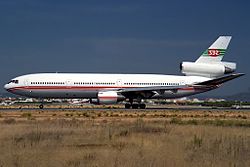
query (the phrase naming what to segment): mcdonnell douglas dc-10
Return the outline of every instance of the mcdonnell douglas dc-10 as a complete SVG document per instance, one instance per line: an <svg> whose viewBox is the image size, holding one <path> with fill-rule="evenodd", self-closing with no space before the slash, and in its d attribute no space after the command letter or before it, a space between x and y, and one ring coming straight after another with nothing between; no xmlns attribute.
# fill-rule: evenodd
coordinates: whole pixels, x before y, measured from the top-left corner
<svg viewBox="0 0 250 167"><path fill-rule="evenodd" d="M218 88L224 83L228 81L244 75L243 73L233 73L236 69L236 63L230 62L223 62L222 59L231 40L231 36L220 36L208 49L204 51L200 57L194 62L182 62L180 65L180 69L184 76L152 74L112 74L90 73L44 73L30 74L17 77L13 79L3 87L8 91L15 94L28 97L41 99L50 98L83 98L90 99L90 102L96 104L114 104L126 100L125 108L139 108L143 109L147 106L142 101L142 99L160 99L179 98L205 92ZM43 103L38 107L43 108Z"/></svg>

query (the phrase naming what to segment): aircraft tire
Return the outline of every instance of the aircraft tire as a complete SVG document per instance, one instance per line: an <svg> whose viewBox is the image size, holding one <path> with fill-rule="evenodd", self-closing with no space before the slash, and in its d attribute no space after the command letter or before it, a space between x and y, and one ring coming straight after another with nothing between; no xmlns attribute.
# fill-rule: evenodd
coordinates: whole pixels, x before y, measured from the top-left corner
<svg viewBox="0 0 250 167"><path fill-rule="evenodd" d="M146 104L140 104L139 107L141 109L145 109L146 108Z"/></svg>
<svg viewBox="0 0 250 167"><path fill-rule="evenodd" d="M39 106L40 109L43 109L44 107L43 103L42 105L41 103Z"/></svg>
<svg viewBox="0 0 250 167"><path fill-rule="evenodd" d="M130 109L131 108L131 104L127 103L125 105L125 109Z"/></svg>
<svg viewBox="0 0 250 167"><path fill-rule="evenodd" d="M139 105L137 104L132 104L132 109L138 109Z"/></svg>

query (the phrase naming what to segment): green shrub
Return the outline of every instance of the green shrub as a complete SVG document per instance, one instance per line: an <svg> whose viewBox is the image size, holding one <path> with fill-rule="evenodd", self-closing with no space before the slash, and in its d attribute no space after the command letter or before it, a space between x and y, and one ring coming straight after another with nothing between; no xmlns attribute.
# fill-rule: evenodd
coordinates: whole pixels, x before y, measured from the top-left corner
<svg viewBox="0 0 250 167"><path fill-rule="evenodd" d="M7 118L2 121L7 124L12 124L16 123L16 120L12 118Z"/></svg>
<svg viewBox="0 0 250 167"><path fill-rule="evenodd" d="M31 117L33 115L30 113L24 113L20 116L25 117Z"/></svg>
<svg viewBox="0 0 250 167"><path fill-rule="evenodd" d="M203 140L202 138L197 136L198 135L194 135L193 142L192 140L194 147L201 147Z"/></svg>
<svg viewBox="0 0 250 167"><path fill-rule="evenodd" d="M85 117L90 117L90 114L86 112L85 111L82 115Z"/></svg>
<svg viewBox="0 0 250 167"><path fill-rule="evenodd" d="M182 119L180 118L173 118L170 120L170 124L183 124Z"/></svg>
<svg viewBox="0 0 250 167"><path fill-rule="evenodd" d="M194 119L190 120L189 120L185 123L193 125L198 125L198 121Z"/></svg>

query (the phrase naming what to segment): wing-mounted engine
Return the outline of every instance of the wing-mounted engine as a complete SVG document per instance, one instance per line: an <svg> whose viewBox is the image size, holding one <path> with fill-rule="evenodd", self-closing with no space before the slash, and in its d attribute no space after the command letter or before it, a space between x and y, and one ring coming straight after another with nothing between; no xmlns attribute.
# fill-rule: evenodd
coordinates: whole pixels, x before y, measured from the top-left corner
<svg viewBox="0 0 250 167"><path fill-rule="evenodd" d="M96 104L115 104L119 102L124 100L126 98L123 96L118 94L117 92L113 91L107 91L103 92L99 92L97 96L97 99L93 99L92 98L91 103Z"/></svg>
<svg viewBox="0 0 250 167"><path fill-rule="evenodd" d="M180 69L183 74L190 76L197 76L212 77L210 78L222 76L225 74L229 74L235 71L236 69L236 63L228 62L209 63L205 63L189 62L182 62L180 65Z"/></svg>

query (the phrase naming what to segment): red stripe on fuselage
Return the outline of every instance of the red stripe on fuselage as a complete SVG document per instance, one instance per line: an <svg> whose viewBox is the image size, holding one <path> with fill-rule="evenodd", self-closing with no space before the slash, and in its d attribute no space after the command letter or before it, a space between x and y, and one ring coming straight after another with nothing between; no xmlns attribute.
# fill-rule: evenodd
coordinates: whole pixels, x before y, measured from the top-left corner
<svg viewBox="0 0 250 167"><path fill-rule="evenodd" d="M25 86L23 87L16 87L8 89L10 90L68 90L77 89L84 90L101 89L106 89L110 88L108 89L114 88L112 89L119 88L134 88L132 87L126 87L110 86L84 86L86 87L78 86Z"/></svg>
<svg viewBox="0 0 250 167"><path fill-rule="evenodd" d="M22 90L25 89L30 89L28 90L33 89L99 89L114 88L133 88L131 87L127 87L111 86L23 86L19 87L15 87L10 89L15 89L19 90L18 89Z"/></svg>
<svg viewBox="0 0 250 167"><path fill-rule="evenodd" d="M135 88L141 88L143 87L139 87L123 86L122 87L116 86L23 86L21 87L16 87L8 89L8 91L23 90L94 90L111 89L118 89ZM186 88L179 88L178 90L192 91L196 89L197 88L192 87L188 87ZM146 86L145 88L147 88Z"/></svg>

